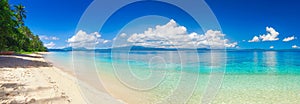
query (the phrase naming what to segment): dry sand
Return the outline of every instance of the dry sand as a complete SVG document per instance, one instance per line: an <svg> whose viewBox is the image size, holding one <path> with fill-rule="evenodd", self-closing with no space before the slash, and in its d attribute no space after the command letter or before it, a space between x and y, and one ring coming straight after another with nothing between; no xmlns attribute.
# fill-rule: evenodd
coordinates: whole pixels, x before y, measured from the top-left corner
<svg viewBox="0 0 300 104"><path fill-rule="evenodd" d="M0 55L0 103L35 103L42 104L46 103L46 104L50 103L59 104L83 104L88 103L82 95L77 83L79 81L73 76L64 72L61 70L49 64L43 59L41 54L31 54L29 55ZM107 94L101 93L99 98L99 94L97 95L97 99L104 99L99 102L98 103L112 104L121 103L115 99Z"/></svg>

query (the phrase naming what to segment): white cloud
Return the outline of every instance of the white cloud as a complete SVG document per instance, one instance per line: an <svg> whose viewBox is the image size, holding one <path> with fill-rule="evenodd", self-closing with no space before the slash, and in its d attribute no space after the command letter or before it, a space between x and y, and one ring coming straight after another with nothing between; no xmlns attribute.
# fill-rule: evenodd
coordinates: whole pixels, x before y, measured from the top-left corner
<svg viewBox="0 0 300 104"><path fill-rule="evenodd" d="M273 28L271 27L266 27L267 34L260 35L260 39L262 39L262 41L275 41L280 39L276 37L280 34Z"/></svg>
<svg viewBox="0 0 300 104"><path fill-rule="evenodd" d="M104 40L102 43L104 44L110 42L110 40Z"/></svg>
<svg viewBox="0 0 300 104"><path fill-rule="evenodd" d="M292 48L297 49L295 48L300 48L299 46L295 45L293 45Z"/></svg>
<svg viewBox="0 0 300 104"><path fill-rule="evenodd" d="M260 40L263 41L275 41L279 40L278 35L279 35L279 31L278 33L274 28L270 27L266 27L266 30L267 34L258 35L260 36L258 37L259 36L254 36L253 39L248 41L249 42L259 42Z"/></svg>
<svg viewBox="0 0 300 104"><path fill-rule="evenodd" d="M91 33L89 34L82 30L79 30L76 34L67 40L67 41L69 44L69 46L77 48L80 47L88 48L89 49L94 48L97 46L95 45L101 44L105 44L111 41L109 40L107 40L101 39L101 35L97 32Z"/></svg>
<svg viewBox="0 0 300 104"><path fill-rule="evenodd" d="M174 20L170 20L167 24L163 25L158 25L154 28L149 28L145 31L142 33L135 33L127 37L129 37L126 41L130 44L138 46L152 47L161 48L193 48L191 47L200 48L221 48L228 47L233 48L237 46L238 44L237 42L231 43L230 43L228 39L224 39L225 34L221 33L221 31L208 30L205 34L198 34L194 32L190 33L187 32L187 28L183 26L179 26ZM123 37L128 36L124 33L123 32L120 36L124 35L123 36ZM120 44L118 45L122 45L126 46L125 44Z"/></svg>
<svg viewBox="0 0 300 104"><path fill-rule="evenodd" d="M275 46L270 46L270 49L273 49L274 47Z"/></svg>
<svg viewBox="0 0 300 104"><path fill-rule="evenodd" d="M226 43L225 46L226 47L230 48L234 48L238 46L238 43L236 42L232 43Z"/></svg>
<svg viewBox="0 0 300 104"><path fill-rule="evenodd" d="M295 36L291 36L291 37L284 38L283 41L286 42L291 41L296 39L296 37Z"/></svg>
<svg viewBox="0 0 300 104"><path fill-rule="evenodd" d="M121 36L120 37L124 38L128 35L124 33L123 33L119 35Z"/></svg>
<svg viewBox="0 0 300 104"><path fill-rule="evenodd" d="M260 40L258 36L254 36L253 39L248 41L249 42L259 42Z"/></svg>
<svg viewBox="0 0 300 104"><path fill-rule="evenodd" d="M59 40L59 38L54 36L48 36L42 35L38 37L42 40Z"/></svg>
<svg viewBox="0 0 300 104"><path fill-rule="evenodd" d="M52 48L56 45L52 42L51 42L47 44L44 44L45 47L50 48Z"/></svg>

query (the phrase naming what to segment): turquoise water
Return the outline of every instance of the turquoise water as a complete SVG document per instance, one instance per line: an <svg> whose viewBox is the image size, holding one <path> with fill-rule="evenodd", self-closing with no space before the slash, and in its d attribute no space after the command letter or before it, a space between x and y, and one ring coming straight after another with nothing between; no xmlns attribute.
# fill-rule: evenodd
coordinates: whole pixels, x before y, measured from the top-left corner
<svg viewBox="0 0 300 104"><path fill-rule="evenodd" d="M100 86L113 96L126 102L133 103L154 103L162 101L164 103L176 103L180 102L195 103L203 102L207 100L213 103L259 103L263 104L268 103L292 103L299 102L300 96L300 51L296 50L282 51L243 50L231 50L227 51L221 50L201 50L197 52L189 51L145 51L117 52L111 53L107 52L87 51L59 52L54 52L45 56L47 60L60 67L69 71L76 73L78 78L83 80L95 86Z"/></svg>
<svg viewBox="0 0 300 104"><path fill-rule="evenodd" d="M75 55L75 59L91 61L95 61L97 63L112 63L127 64L134 67L143 67L145 68L149 66L149 62L152 57L152 61L162 61L161 57L165 63L168 67L180 70L183 62L185 67L190 67L183 71L189 72L194 73L192 72L206 73L210 71L211 67L216 66L221 66L227 74L266 74L270 73L277 74L300 74L300 51L226 51L228 52L222 51L217 52L205 51L196 53L192 53L187 52L179 56L178 52L174 51L145 51L139 52L121 53L115 53L119 55L114 57L111 53L105 53L90 51L84 52L54 52L46 56L47 60L61 67L67 66L71 66L72 62L72 55ZM197 56L189 56L189 54L194 55L199 55ZM155 57L159 57L160 59L155 60ZM196 69L192 67L199 67ZM69 65L64 65L67 63ZM182 58L179 57L186 57Z"/></svg>
<svg viewBox="0 0 300 104"><path fill-rule="evenodd" d="M154 57L158 56L164 59L166 65L171 68L180 70L181 63L187 64L183 66L188 68L182 68L184 71L192 73L196 72L203 73L207 73L214 67L221 67L220 70L224 70L225 74L271 74L269 73L278 74L300 74L300 51L239 51L216 51L218 52L207 51L196 53L192 53L184 52L179 56L178 52L171 51L163 52L148 51L146 52L132 52L127 55L127 53L116 53L121 55L118 57L111 57L111 53L95 53L96 62L110 63L114 62L119 63L127 63L131 66L142 67L149 66L149 60ZM199 67L196 69L192 67ZM199 55L197 56L191 56L193 55ZM123 59L119 58L123 56ZM157 61L162 61L160 60L154 60Z"/></svg>

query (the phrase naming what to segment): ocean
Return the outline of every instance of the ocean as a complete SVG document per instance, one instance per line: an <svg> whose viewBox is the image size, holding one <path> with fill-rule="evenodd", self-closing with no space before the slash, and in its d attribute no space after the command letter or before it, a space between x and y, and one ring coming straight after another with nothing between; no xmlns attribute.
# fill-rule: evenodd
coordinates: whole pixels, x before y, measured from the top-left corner
<svg viewBox="0 0 300 104"><path fill-rule="evenodd" d="M245 103L268 104L296 103L300 102L300 50L175 50L158 50L110 51L95 51L50 51L50 54L45 55L45 59L50 62L55 66L62 69L67 72L72 74L82 81L94 87L99 91L107 93L112 96L128 103L192 103L209 103L218 104L222 103L229 104ZM83 91L83 95L89 100L98 100L96 99L89 99L90 93Z"/></svg>

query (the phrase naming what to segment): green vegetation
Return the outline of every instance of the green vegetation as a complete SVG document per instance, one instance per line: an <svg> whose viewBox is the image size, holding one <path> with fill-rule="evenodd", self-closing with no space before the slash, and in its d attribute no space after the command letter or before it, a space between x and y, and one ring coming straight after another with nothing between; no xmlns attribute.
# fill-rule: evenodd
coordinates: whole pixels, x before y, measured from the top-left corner
<svg viewBox="0 0 300 104"><path fill-rule="evenodd" d="M42 42L36 34L35 36L27 26L25 26L24 19L26 18L26 14L25 7L21 4L13 6L14 7L12 10L8 2L8 0L1 0L0 3L0 51L6 51L25 52L48 51L47 50L47 48L43 46Z"/></svg>

